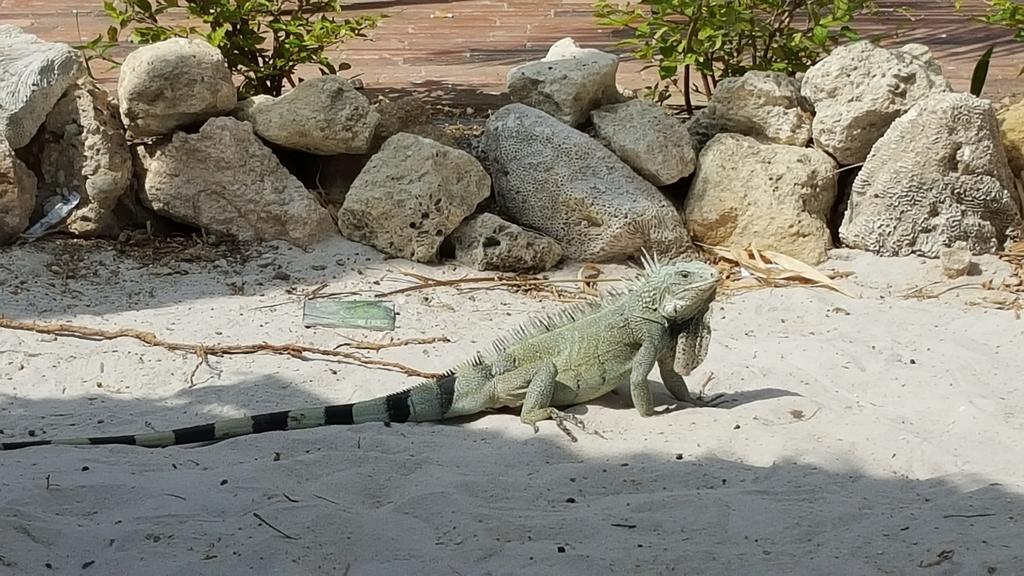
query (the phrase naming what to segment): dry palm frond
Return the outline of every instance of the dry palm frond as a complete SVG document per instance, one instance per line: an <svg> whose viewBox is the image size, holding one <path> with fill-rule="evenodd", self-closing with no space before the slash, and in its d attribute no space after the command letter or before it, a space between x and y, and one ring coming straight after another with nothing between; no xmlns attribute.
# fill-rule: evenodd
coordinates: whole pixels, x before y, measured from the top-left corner
<svg viewBox="0 0 1024 576"><path fill-rule="evenodd" d="M837 284L833 278L812 266L792 257L774 251L760 250L753 243L746 249L729 248L717 246L701 245L723 260L732 263L757 281L762 286L774 287L791 285L798 286L821 286L853 298L859 297Z"/></svg>

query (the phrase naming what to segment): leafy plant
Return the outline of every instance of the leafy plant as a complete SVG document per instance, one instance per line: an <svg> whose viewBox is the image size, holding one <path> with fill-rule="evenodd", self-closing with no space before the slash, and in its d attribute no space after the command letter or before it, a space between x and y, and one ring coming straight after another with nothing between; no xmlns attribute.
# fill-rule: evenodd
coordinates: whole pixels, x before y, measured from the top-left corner
<svg viewBox="0 0 1024 576"><path fill-rule="evenodd" d="M988 6L985 13L975 17L980 21L991 24L1007 27L1014 30L1014 39L1018 41L1024 41L1024 4L1018 0L989 0L985 2ZM962 11L962 0L954 0L954 6L957 11Z"/></svg>
<svg viewBox="0 0 1024 576"><path fill-rule="evenodd" d="M335 17L341 10L341 0L104 0L104 11L114 22L105 33L80 46L88 59L98 59L118 64L106 53L117 44L122 33L130 28L130 42L148 44L176 37L201 37L220 50L232 72L242 77L239 93L243 97L259 94L280 96L286 83L293 87L300 81L296 74L298 67L305 64L315 64L322 74L334 74L351 66L344 62L333 63L326 52L349 39L366 37L365 31L376 27L383 15L363 15L346 19ZM171 17L184 23L174 23ZM202 28L193 24L202 22Z"/></svg>
<svg viewBox="0 0 1024 576"><path fill-rule="evenodd" d="M988 0L987 9L983 14L971 17L985 23L1006 27L1014 31L1013 40L1024 42L1024 3L1012 0ZM993 46L989 46L976 63L972 75L970 94L979 97L985 83L993 50ZM962 0L955 0L953 4L957 11L963 11ZM1018 73L1018 77L1024 73L1024 66Z"/></svg>
<svg viewBox="0 0 1024 576"><path fill-rule="evenodd" d="M659 81L675 87L683 94L687 112L692 112L691 90L709 97L719 79L741 75L750 70L772 70L791 74L804 71L842 40L856 40L860 37L850 24L854 17L878 9L872 0L641 0L635 4L618 5L609 0L596 0L594 11L600 25L629 29L633 36L620 42L620 46L632 48L634 57L652 62L659 72ZM660 102L669 96L665 86L653 90ZM691 83L695 73L700 79L700 89Z"/></svg>

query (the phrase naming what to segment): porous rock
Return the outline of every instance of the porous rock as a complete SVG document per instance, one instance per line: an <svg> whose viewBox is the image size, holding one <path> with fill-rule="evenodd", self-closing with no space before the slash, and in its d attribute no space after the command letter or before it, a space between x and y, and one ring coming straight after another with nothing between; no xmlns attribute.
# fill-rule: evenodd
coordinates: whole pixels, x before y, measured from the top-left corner
<svg viewBox="0 0 1024 576"><path fill-rule="evenodd" d="M452 246L456 260L479 270L487 270L509 272L537 273L550 269L558 263L562 256L562 250L558 243L552 239L518 226L490 213L482 213L470 216L459 225L447 240Z"/></svg>
<svg viewBox="0 0 1024 576"><path fill-rule="evenodd" d="M282 147L320 155L359 154L367 151L376 126L380 118L365 96L354 88L349 81L339 76L323 75L300 83L293 89L277 98L264 96L240 105L235 109L235 116L252 124L256 134L268 141Z"/></svg>
<svg viewBox="0 0 1024 576"><path fill-rule="evenodd" d="M28 144L45 120L47 115L67 88L84 76L85 68L79 52L66 44L45 42L13 25L0 25L0 135L5 136L9 145L16 150Z"/></svg>
<svg viewBox="0 0 1024 576"><path fill-rule="evenodd" d="M618 65L618 56L597 50L580 48L572 38L565 38L554 44L542 60L531 62L512 68L507 75L507 91L512 101L540 109L572 126L578 126L584 122L592 110L602 105L619 101L620 97L615 81Z"/></svg>
<svg viewBox="0 0 1024 576"><path fill-rule="evenodd" d="M352 240L370 245L387 254L421 262L436 262L441 243L490 193L490 178L476 159L467 153L426 138L406 133L400 133L387 140L381 148L370 160L351 185L338 216L338 225L343 235Z"/></svg>
<svg viewBox="0 0 1024 576"><path fill-rule="evenodd" d="M495 202L499 215L559 241L565 255L576 260L611 261L635 255L643 248L669 258L694 255L695 251L681 217L672 204L658 190L601 144L542 111L518 103L506 106L495 112L488 121L484 137L484 146L494 179Z"/></svg>
<svg viewBox="0 0 1024 576"><path fill-rule="evenodd" d="M686 125L697 149L701 148L718 133L736 133L752 137L764 142L804 147L811 138L812 111L810 105L800 93L800 82L784 73L769 71L749 71L742 76L726 78L717 84L707 106L699 110Z"/></svg>
<svg viewBox="0 0 1024 576"><path fill-rule="evenodd" d="M1003 145L1006 152L1008 161L1013 174L1019 178L1024 178L1024 100L1001 110L998 114Z"/></svg>
<svg viewBox="0 0 1024 576"><path fill-rule="evenodd" d="M696 160L690 136L683 124L668 114L656 104L639 100L631 100L626 102L608 105L593 111L591 117L597 134L618 157L653 184L663 186L673 183L693 172Z"/></svg>
<svg viewBox="0 0 1024 576"><path fill-rule="evenodd" d="M230 70L221 52L204 40L173 38L138 48L126 57L120 69L117 92L122 120L131 138L142 138L169 134L180 128L197 125L211 117L231 112L237 103L237 97Z"/></svg>
<svg viewBox="0 0 1024 576"><path fill-rule="evenodd" d="M685 202L686 221L694 238L703 243L744 249L753 242L760 249L776 251L811 264L818 264L826 259L826 250L831 247L831 237L827 222L829 212L836 195L836 163L827 155L814 149L760 142L750 137L736 134L719 134L710 140L700 154L697 171Z"/></svg>
<svg viewBox="0 0 1024 576"><path fill-rule="evenodd" d="M120 230L114 211L120 200L129 189L132 171L131 156L117 110L104 90L89 80L73 87L55 104L38 136L40 147L40 163L39 196L43 202L68 190L76 191L82 199L65 221L67 229L76 234L87 236L116 236Z"/></svg>
<svg viewBox="0 0 1024 576"><path fill-rule="evenodd" d="M438 126L434 125L431 120L431 110L421 99L415 96L408 96L392 100L383 100L373 106L380 117L370 145L370 150L378 150L383 143L391 137L401 132L413 134L434 140L448 146L455 147L457 142Z"/></svg>
<svg viewBox="0 0 1024 576"><path fill-rule="evenodd" d="M970 251L964 248L958 246L956 247L948 247L940 249L939 253L939 257L943 272L948 278L954 279L966 275L970 271L972 264Z"/></svg>
<svg viewBox="0 0 1024 576"><path fill-rule="evenodd" d="M812 129L815 144L835 157L840 164L847 165L863 162L874 144L884 134L891 123L916 103L934 94L948 92L950 87L927 47L917 44L908 44L892 51L867 41L860 41L838 47L807 71L802 81L801 92L813 105L815 112Z"/></svg>
<svg viewBox="0 0 1024 576"><path fill-rule="evenodd" d="M301 247L307 247L333 233L334 226L329 214L303 185L283 167L271 151L255 135L250 124L226 117L208 120L196 134L176 133L169 142L136 146L141 185L139 195L144 204L163 216L211 231L253 241L284 240Z"/></svg>
<svg viewBox="0 0 1024 576"><path fill-rule="evenodd" d="M16 157L13 150L4 138L0 135L0 244L7 243L19 235L28 227L35 204L37 180L31 170Z"/></svg>
<svg viewBox="0 0 1024 576"><path fill-rule="evenodd" d="M988 253L1001 248L1007 239L1019 237L1022 224L1018 205L1014 198L1012 177L999 136L999 129L991 103L963 93L940 93L923 100L897 120L873 148L853 185L847 211L840 229L841 240L847 246L887 256L919 255L936 258L941 248L960 243L973 254Z"/></svg>

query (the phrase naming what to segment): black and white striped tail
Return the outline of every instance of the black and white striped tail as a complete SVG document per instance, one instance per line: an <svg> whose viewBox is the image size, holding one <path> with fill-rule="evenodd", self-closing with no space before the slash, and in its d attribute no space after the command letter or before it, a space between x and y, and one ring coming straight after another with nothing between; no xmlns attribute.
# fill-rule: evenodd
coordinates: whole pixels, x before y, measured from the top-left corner
<svg viewBox="0 0 1024 576"><path fill-rule="evenodd" d="M373 422L394 423L435 421L442 419L453 402L455 375L447 375L436 381L424 383L403 391L357 403L315 407L267 413L225 420L167 431L128 435L46 440L34 440L0 443L0 451L47 445L90 445L121 444L155 448L218 441L234 437L273 431L283 431L334 425L353 425Z"/></svg>

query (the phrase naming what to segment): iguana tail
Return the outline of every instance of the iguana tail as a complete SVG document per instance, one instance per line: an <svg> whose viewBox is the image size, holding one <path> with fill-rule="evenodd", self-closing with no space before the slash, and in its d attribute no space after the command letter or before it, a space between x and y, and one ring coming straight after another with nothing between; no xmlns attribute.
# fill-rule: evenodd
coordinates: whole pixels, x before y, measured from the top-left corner
<svg viewBox="0 0 1024 576"><path fill-rule="evenodd" d="M123 444L154 448L218 441L238 436L273 431L282 431L333 425L352 425L374 422L393 423L434 421L443 419L453 403L456 375L448 374L435 380L422 383L406 390L356 403L304 408L253 415L171 430L128 435L46 440L34 440L0 443L0 451L45 445L84 445Z"/></svg>

